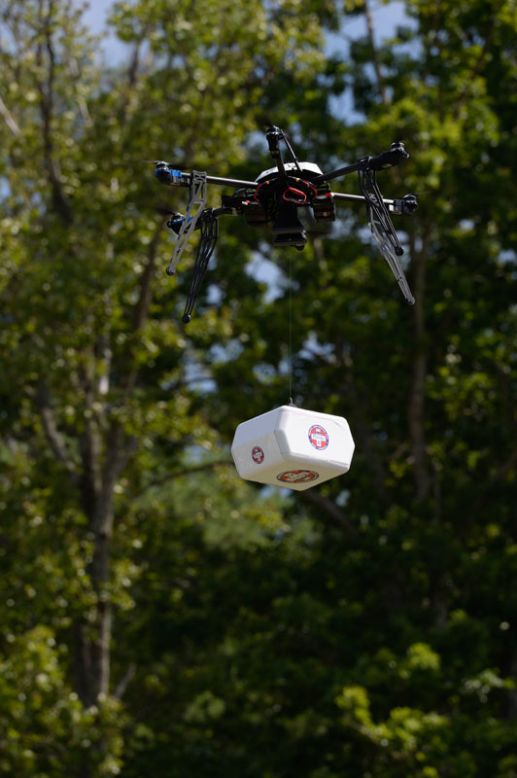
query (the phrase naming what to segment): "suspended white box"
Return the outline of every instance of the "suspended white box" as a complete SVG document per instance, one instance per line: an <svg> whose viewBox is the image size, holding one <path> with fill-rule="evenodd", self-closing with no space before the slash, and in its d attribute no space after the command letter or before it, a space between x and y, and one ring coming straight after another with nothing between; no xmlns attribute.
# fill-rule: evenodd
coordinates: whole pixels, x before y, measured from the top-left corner
<svg viewBox="0 0 517 778"><path fill-rule="evenodd" d="M302 409L294 406L282 406L244 422L237 427L232 444L231 451L237 471L242 479L298 490L304 490L347 472L350 467L355 446L348 423L343 417Z"/></svg>

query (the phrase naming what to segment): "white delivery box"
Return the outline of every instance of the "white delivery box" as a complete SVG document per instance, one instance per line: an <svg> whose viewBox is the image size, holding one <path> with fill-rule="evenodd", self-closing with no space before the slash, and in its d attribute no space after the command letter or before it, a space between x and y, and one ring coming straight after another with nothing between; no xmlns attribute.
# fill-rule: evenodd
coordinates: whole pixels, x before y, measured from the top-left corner
<svg viewBox="0 0 517 778"><path fill-rule="evenodd" d="M355 446L348 423L343 417L307 410L288 405L284 405L242 423L237 427L232 444L231 451L237 471L242 479L298 490L304 490L347 472L350 467Z"/></svg>

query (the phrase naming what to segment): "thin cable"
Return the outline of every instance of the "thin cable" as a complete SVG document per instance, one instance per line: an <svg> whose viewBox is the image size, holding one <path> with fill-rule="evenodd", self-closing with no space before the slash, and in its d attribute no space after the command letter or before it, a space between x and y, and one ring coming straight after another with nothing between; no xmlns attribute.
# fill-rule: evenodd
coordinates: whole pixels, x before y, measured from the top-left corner
<svg viewBox="0 0 517 778"><path fill-rule="evenodd" d="M288 266L288 280L289 286L288 309L288 361L289 383L289 404L294 406L293 395L293 359L292 336L292 261L291 254L289 251Z"/></svg>

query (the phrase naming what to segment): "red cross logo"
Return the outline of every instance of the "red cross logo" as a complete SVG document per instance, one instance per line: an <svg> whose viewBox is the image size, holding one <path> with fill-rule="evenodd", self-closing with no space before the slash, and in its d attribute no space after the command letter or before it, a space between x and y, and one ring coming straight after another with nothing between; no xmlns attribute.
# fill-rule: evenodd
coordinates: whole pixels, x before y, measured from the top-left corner
<svg viewBox="0 0 517 778"><path fill-rule="evenodd" d="M319 477L319 474L313 471L307 470L294 470L290 471L286 471L277 475L277 480L287 483L300 483L309 482L315 480Z"/></svg>
<svg viewBox="0 0 517 778"><path fill-rule="evenodd" d="M318 425L314 425L310 427L308 434L309 440L311 444L315 449L320 450L327 448L329 441L329 436L326 430L322 426Z"/></svg>
<svg viewBox="0 0 517 778"><path fill-rule="evenodd" d="M265 456L264 452L262 448L258 446L255 446L252 450L251 454L252 458L255 463L260 464L264 461Z"/></svg>

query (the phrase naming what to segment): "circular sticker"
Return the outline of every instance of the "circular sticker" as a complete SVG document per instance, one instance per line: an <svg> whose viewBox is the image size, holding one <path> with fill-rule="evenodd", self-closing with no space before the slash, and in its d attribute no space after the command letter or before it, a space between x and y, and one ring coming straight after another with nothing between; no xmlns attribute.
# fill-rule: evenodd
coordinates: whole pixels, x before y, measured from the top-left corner
<svg viewBox="0 0 517 778"><path fill-rule="evenodd" d="M310 427L308 434L309 440L311 444L315 449L320 450L327 448L329 441L329 436L326 430L320 425L314 425Z"/></svg>
<svg viewBox="0 0 517 778"><path fill-rule="evenodd" d="M262 448L258 446L255 446L252 450L251 454L252 458L255 463L260 464L264 461L265 456L264 452Z"/></svg>
<svg viewBox="0 0 517 778"><path fill-rule="evenodd" d="M277 480L287 483L304 483L313 481L319 478L319 474L316 472L308 470L293 470L291 471L286 471L277 475Z"/></svg>

